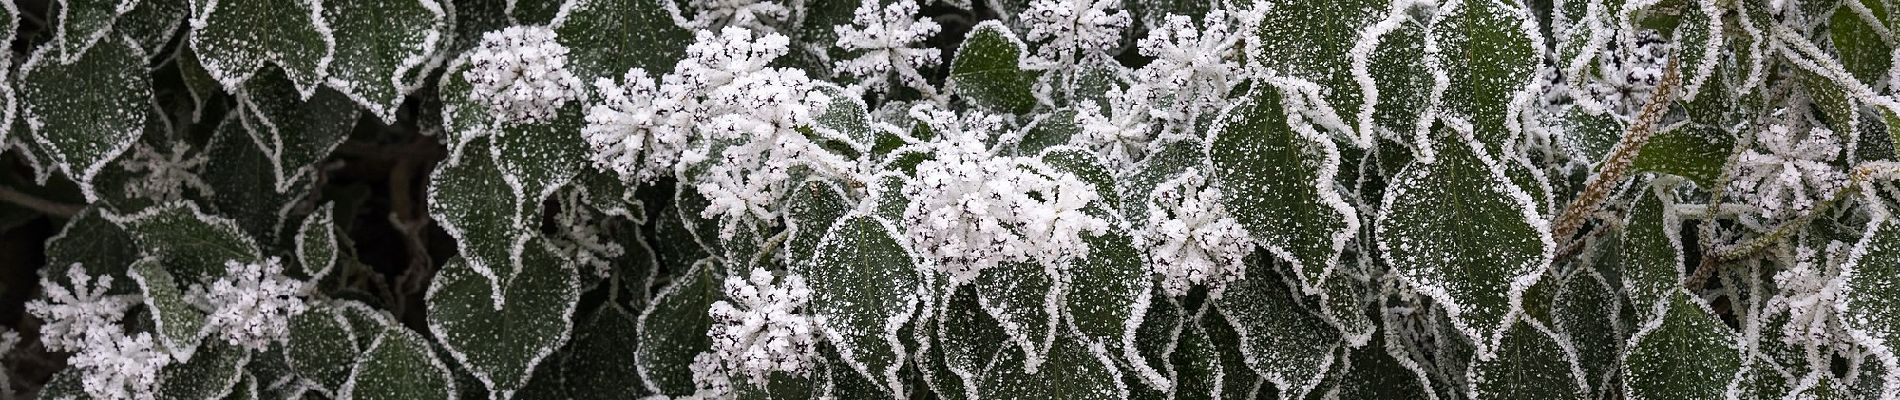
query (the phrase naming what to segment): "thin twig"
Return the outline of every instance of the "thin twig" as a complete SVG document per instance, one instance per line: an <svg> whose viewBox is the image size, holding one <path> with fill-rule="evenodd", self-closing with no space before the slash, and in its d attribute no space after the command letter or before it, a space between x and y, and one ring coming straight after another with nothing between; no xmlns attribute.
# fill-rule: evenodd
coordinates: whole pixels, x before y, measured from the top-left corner
<svg viewBox="0 0 1900 400"><path fill-rule="evenodd" d="M0 186L0 200L43 213L63 218L70 218L80 213L84 208L83 206L70 204L39 198L7 186Z"/></svg>
<svg viewBox="0 0 1900 400"><path fill-rule="evenodd" d="M1595 212L1612 191L1624 178L1634 160L1652 136L1655 126L1666 113L1674 90L1680 83L1677 59L1671 58L1666 65L1662 79L1642 111L1605 160L1597 174L1593 175L1580 195L1557 218L1552 230L1554 239L1566 244L1570 242L1591 213Z"/></svg>

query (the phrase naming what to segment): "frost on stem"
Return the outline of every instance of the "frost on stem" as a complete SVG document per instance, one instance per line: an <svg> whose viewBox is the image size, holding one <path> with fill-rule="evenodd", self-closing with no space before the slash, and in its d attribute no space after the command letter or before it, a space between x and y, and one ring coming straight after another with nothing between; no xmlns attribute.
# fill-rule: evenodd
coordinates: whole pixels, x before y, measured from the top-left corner
<svg viewBox="0 0 1900 400"><path fill-rule="evenodd" d="M167 152L161 152L157 147L141 142L128 153L121 166L124 170L142 177L128 183L125 188L127 197L148 199L161 204L181 200L185 189L190 188L198 193L210 195L213 189L195 172L209 162L205 153L190 154L190 145L183 141L174 141Z"/></svg>
<svg viewBox="0 0 1900 400"><path fill-rule="evenodd" d="M1233 54L1242 35L1233 33L1227 12L1214 9L1203 17L1205 27L1197 30L1191 17L1170 14L1163 24L1152 29L1147 37L1137 42L1139 53L1155 59L1137 71L1136 76L1152 93L1157 117L1171 122L1187 130L1197 116L1225 105L1223 100L1242 69Z"/></svg>
<svg viewBox="0 0 1900 400"><path fill-rule="evenodd" d="M225 263L227 273L208 286L193 284L188 290L188 296L209 312L207 326L219 332L222 338L230 344L257 350L265 349L272 343L288 338L290 319L306 310L305 298L308 288L305 282L284 276L280 258L272 257L260 263L246 263L233 260Z"/></svg>
<svg viewBox="0 0 1900 400"><path fill-rule="evenodd" d="M865 0L855 11L851 25L839 25L834 28L838 36L835 45L845 50L858 52L857 58L836 62L837 70L862 79L870 90L879 92L888 91L890 84L888 77L894 75L902 84L922 90L929 90L930 85L918 69L934 67L941 63L941 50L926 46L923 42L938 33L942 27L930 18L918 18L920 7L914 0L901 0L879 8L877 0Z"/></svg>
<svg viewBox="0 0 1900 400"><path fill-rule="evenodd" d="M602 169L616 173L625 181L644 182L670 176L687 139L687 131L667 124L665 112L678 112L679 103L677 99L661 97L656 81L643 69L635 68L628 72L619 84L608 78L597 79L595 85L602 98L602 102L591 107L585 117L586 124L581 131L584 140L591 146L593 162Z"/></svg>
<svg viewBox="0 0 1900 400"><path fill-rule="evenodd" d="M698 29L715 29L738 28L763 32L775 32L772 24L789 19L792 10L776 1L746 0L703 0L696 2L694 18L688 22L689 28Z"/></svg>
<svg viewBox="0 0 1900 400"><path fill-rule="evenodd" d="M1049 265L1087 256L1089 248L1081 235L1101 235L1109 228L1109 222L1083 210L1099 198L1093 186L1068 173L1060 172L1032 158L996 156L984 150L982 128L975 131L952 129L940 115L932 126L944 137L933 144L936 157L918 164L915 178L906 184L903 195L913 200L904 213L905 236L921 253L931 267L949 276L954 285L973 281L982 270L1004 263L1033 262ZM960 123L967 129L980 124Z"/></svg>
<svg viewBox="0 0 1900 400"><path fill-rule="evenodd" d="M710 310L714 325L709 333L718 362L734 373L742 373L755 384L763 385L772 372L800 373L809 369L814 351L814 318L802 314L802 308L809 299L810 291L801 275L787 275L774 284L775 275L766 269L754 268L747 279L729 276L723 284L727 299L713 303Z"/></svg>
<svg viewBox="0 0 1900 400"><path fill-rule="evenodd" d="M1147 204L1149 219L1134 234L1136 247L1146 249L1146 258L1156 274L1161 276L1163 287L1169 295L1184 296L1192 286L1206 284L1216 296L1224 284L1245 278L1244 258L1256 248L1256 242L1246 229L1237 222L1219 202L1221 195L1220 189L1210 186L1198 170L1191 168L1177 177L1159 185L1149 198Z"/></svg>
<svg viewBox="0 0 1900 400"><path fill-rule="evenodd" d="M1020 16L1029 30L1026 35L1028 41L1041 44L1036 53L1041 62L1062 65L1073 65L1080 52L1107 50L1120 43L1122 31L1131 25L1133 19L1126 10L1110 10L1116 6L1117 0L1034 0Z"/></svg>
<svg viewBox="0 0 1900 400"><path fill-rule="evenodd" d="M580 192L569 190L560 199L561 206L554 219L559 229L557 235L551 235L548 239L549 244L561 254L569 255L582 272L591 272L602 278L608 278L612 272L614 260L626 254L625 248L619 243L614 242L613 224L617 219L596 212L584 202Z"/></svg>
<svg viewBox="0 0 1900 400"><path fill-rule="evenodd" d="M579 98L583 89L581 81L568 70L568 49L557 42L555 30L537 26L514 26L484 34L480 45L469 53L469 68L462 75L472 86L472 99L487 106L499 119L511 123L534 123L551 120L559 109L568 102Z"/></svg>
<svg viewBox="0 0 1900 400"><path fill-rule="evenodd" d="M1149 105L1149 92L1147 86L1137 85L1124 90L1112 88L1109 94L1108 115L1103 115L1098 107L1079 107L1074 120L1081 130L1075 140L1079 144L1095 150L1112 170L1122 170L1132 166L1146 157L1146 150L1153 136L1151 120L1155 112Z"/></svg>
<svg viewBox="0 0 1900 400"><path fill-rule="evenodd" d="M1760 208L1762 217L1772 221L1802 215L1846 185L1846 174L1831 164L1843 149L1840 140L1833 131L1816 126L1803 137L1784 124L1769 125L1757 137L1756 142L1765 153L1756 149L1748 149L1735 161L1736 175L1727 189L1745 198L1744 204L1753 204Z"/></svg>
<svg viewBox="0 0 1900 400"><path fill-rule="evenodd" d="M27 302L26 310L44 322L40 330L41 342L49 351L76 352L66 361L80 372L83 389L92 397L102 399L151 399L157 384L159 370L175 361L172 355L155 345L150 333L127 334L118 323L132 306L138 303L136 295L109 295L113 278L105 274L93 279L82 266L75 263L67 272L72 284L70 289L44 278L40 281L48 299Z"/></svg>

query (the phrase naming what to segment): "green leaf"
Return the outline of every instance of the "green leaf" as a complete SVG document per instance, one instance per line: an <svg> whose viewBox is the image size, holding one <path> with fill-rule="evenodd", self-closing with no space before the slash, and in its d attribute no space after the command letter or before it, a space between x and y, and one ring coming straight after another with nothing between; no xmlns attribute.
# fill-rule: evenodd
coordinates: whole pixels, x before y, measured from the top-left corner
<svg viewBox="0 0 1900 400"><path fill-rule="evenodd" d="M689 368L695 356L711 348L711 339L706 333L712 328L712 320L707 311L720 296L720 278L715 272L721 268L709 257L693 264L692 269L679 277L661 292L638 319L636 364L642 381L649 391L664 395L680 396L692 394L695 388Z"/></svg>
<svg viewBox="0 0 1900 400"><path fill-rule="evenodd" d="M1521 296L1544 272L1555 249L1548 228L1528 194L1510 182L1477 142L1452 143L1438 150L1435 162L1416 160L1397 174L1383 201L1385 213L1374 223L1379 249L1401 278L1446 308L1453 324L1465 335L1475 339L1479 353L1488 353L1510 315L1519 313ZM1440 123L1440 133L1447 128Z"/></svg>
<svg viewBox="0 0 1900 400"><path fill-rule="evenodd" d="M1696 124L1685 124L1653 134L1631 165L1636 170L1670 174L1687 178L1703 188L1715 188L1736 140L1734 136L1720 129Z"/></svg>
<svg viewBox="0 0 1900 400"><path fill-rule="evenodd" d="M297 371L298 375L322 385L326 390L338 390L346 386L364 349L358 346L358 335L377 336L381 330L380 325L359 332L353 328L338 308L319 306L293 317L290 322L290 335L287 342L285 355L289 365Z"/></svg>
<svg viewBox="0 0 1900 400"><path fill-rule="evenodd" d="M571 395L580 400L602 400L622 398L626 395L644 392L635 358L639 344L637 335L631 334L638 331L637 317L616 305L608 305L595 312L575 329L575 339L570 345L571 353L563 361L564 381L571 389Z"/></svg>
<svg viewBox="0 0 1900 400"><path fill-rule="evenodd" d="M51 40L47 47L57 48L60 62L69 64L78 60L94 45L110 36L116 20L139 4L141 0L58 0L59 13Z"/></svg>
<svg viewBox="0 0 1900 400"><path fill-rule="evenodd" d="M541 239L520 242L513 263L521 272L502 283L499 291L464 263L453 261L443 268L430 287L426 296L430 329L458 361L483 382L495 399L506 399L525 386L535 370L553 352L568 341L574 311L579 300L578 273L573 263L559 255Z"/></svg>
<svg viewBox="0 0 1900 400"><path fill-rule="evenodd" d="M1006 351L1002 359L982 376L978 392L981 398L1014 399L1057 399L1074 400L1126 398L1127 390L1119 385L1120 376L1100 343L1093 343L1071 335L1065 335L1049 349L1048 358L1039 371L1022 366L1022 356Z"/></svg>
<svg viewBox="0 0 1900 400"><path fill-rule="evenodd" d="M1624 122L1612 113L1591 114L1582 107L1574 107L1564 115L1560 123L1565 129L1565 133L1557 138L1560 143L1573 154L1593 164L1603 161L1621 138L1626 128ZM1651 162L1662 161L1674 162L1676 160L1651 156ZM1650 145L1654 145L1657 137L1665 133L1652 134ZM1649 153L1650 147L1646 146L1643 153L1639 153L1638 161L1640 165L1642 154Z"/></svg>
<svg viewBox="0 0 1900 400"><path fill-rule="evenodd" d="M361 105L386 124L395 124L397 111L407 94L422 87L427 74L417 74L417 70L432 68L428 63L433 62L451 21L437 0L330 1L322 5L322 15L335 36L334 59L329 67L328 85Z"/></svg>
<svg viewBox="0 0 1900 400"><path fill-rule="evenodd" d="M1358 41L1379 40L1374 34L1385 32L1367 29L1391 13L1391 3L1379 0L1348 0L1342 1L1294 2L1277 3L1261 12L1257 30L1249 38L1249 61L1290 77L1301 79L1319 85L1318 99L1329 105L1320 107L1321 112L1332 111L1336 114L1317 117L1340 124L1356 116L1366 100L1354 75L1352 53ZM1355 140L1368 144L1370 137L1362 137Z"/></svg>
<svg viewBox="0 0 1900 400"><path fill-rule="evenodd" d="M1494 359L1481 357L1470 365L1471 399L1584 399L1587 392L1575 355L1555 335L1534 319L1520 317L1515 324L1504 332Z"/></svg>
<svg viewBox="0 0 1900 400"><path fill-rule="evenodd" d="M1064 303L1068 315L1081 335L1092 340L1116 344L1132 341L1141 321L1140 317L1149 305L1151 289L1154 285L1150 270L1142 263L1140 251L1134 247L1132 238L1124 232L1111 232L1107 234L1083 238L1091 250L1087 258L1074 261L1069 268L1070 284L1081 289L1069 292Z"/></svg>
<svg viewBox="0 0 1900 400"><path fill-rule="evenodd" d="M328 73L328 69L336 52L336 41L330 27L321 14L322 4L316 0L248 0L199 2L208 5L193 18L189 44L198 56L205 70L228 91L235 92L260 69L269 63L281 67L303 97L311 96Z"/></svg>
<svg viewBox="0 0 1900 400"><path fill-rule="evenodd" d="M94 190L92 181L111 161L130 148L144 131L152 94L151 80L145 61L146 54L132 41L116 35L70 63L63 64L49 59L50 46L43 46L22 65L18 76L20 99L24 119L31 130L33 141L64 173L75 181L89 202L102 198ZM1 122L12 124L10 117Z"/></svg>
<svg viewBox="0 0 1900 400"><path fill-rule="evenodd" d="M812 178L804 181L795 188L796 193L787 200L786 209L787 229L793 232L786 246L790 251L792 260L806 260L810 258L832 226L854 206L840 186L825 179Z"/></svg>
<svg viewBox="0 0 1900 400"><path fill-rule="evenodd" d="M330 273L338 261L337 229L334 223L334 203L326 203L304 219L299 229L294 242L299 267L303 277L310 281L320 281Z"/></svg>
<svg viewBox="0 0 1900 400"><path fill-rule="evenodd" d="M981 377L994 365L993 361L1012 350L1007 346L997 344L1007 342L1008 336L1002 327L981 308L976 296L976 290L970 286L953 288L941 288L940 291L953 291L940 295L940 301L935 310L935 325L928 327L938 340L931 349L940 353L944 368L954 376L946 378L957 380L950 390L962 391L962 395L973 396Z"/></svg>
<svg viewBox="0 0 1900 400"><path fill-rule="evenodd" d="M1855 244L1845 265L1843 273L1847 288L1842 296L1840 307L1842 324L1862 344L1881 354L1893 354L1895 348L1900 348L1900 303L1895 303L1893 293L1900 285L1900 263L1900 228L1890 218L1880 217L1868 223L1865 236ZM1900 368L1890 360L1882 360L1888 370Z"/></svg>
<svg viewBox="0 0 1900 400"><path fill-rule="evenodd" d="M250 361L250 353L241 347L230 345L221 340L205 340L190 359L169 365L160 371L157 398L172 400L219 400L231 393L242 377L243 368Z"/></svg>
<svg viewBox="0 0 1900 400"><path fill-rule="evenodd" d="M504 174L494 163L489 151L489 139L480 139L463 146L443 164L437 167L431 175L428 200L430 216L455 239L459 253L470 269L497 284L516 273L509 263L510 248L526 229L516 225L513 215L520 201L504 182Z"/></svg>
<svg viewBox="0 0 1900 400"><path fill-rule="evenodd" d="M587 146L576 133L584 123L580 104L575 102L561 109L553 121L535 124L512 124L505 127L493 140L492 155L514 197L522 199L518 205L521 209L515 211L515 226L524 228L538 226L541 220L542 203L557 190L571 182L582 168L587 156Z"/></svg>
<svg viewBox="0 0 1900 400"><path fill-rule="evenodd" d="M976 297L981 308L997 321L1007 334L1010 344L1021 349L1025 355L1024 364L1033 373L1047 357L1049 350L1059 333L1062 289L1059 272L1054 265L1047 266L1030 263L1004 263L984 270L975 281Z"/></svg>
<svg viewBox="0 0 1900 400"><path fill-rule="evenodd" d="M47 240L45 246L46 267L51 269L42 276L65 276L64 269L76 264L84 266L90 274L123 276L127 267L140 258L140 251L132 234L117 222L113 221L114 216L107 209L100 207L89 207L68 221L58 234ZM132 288L115 286L115 292Z"/></svg>
<svg viewBox="0 0 1900 400"><path fill-rule="evenodd" d="M1021 66L1025 44L999 22L986 21L975 26L955 53L951 64L949 84L957 94L980 106L998 111L1016 114L1027 113L1036 106L1037 100L1031 91L1035 78L1033 72L1025 71Z"/></svg>
<svg viewBox="0 0 1900 400"><path fill-rule="evenodd" d="M258 143L247 136L238 115L233 113L218 125L204 151L208 162L204 169L217 172L203 175L205 181L215 195L207 198L208 205L222 215L230 218L261 243L276 244L286 225L290 209L311 193L310 188L316 178L314 168L296 170L287 183L286 190L275 189L279 183L270 155Z"/></svg>
<svg viewBox="0 0 1900 400"><path fill-rule="evenodd" d="M799 264L794 270L805 277L811 290L808 312L827 321L822 327L824 334L837 349L844 363L894 393L902 393L903 381L897 371L904 366L904 345L897 332L912 318L922 300L917 294L923 289L913 255L896 237L890 222L874 216L854 216L836 225L818 245L809 262Z"/></svg>
<svg viewBox="0 0 1900 400"><path fill-rule="evenodd" d="M1678 221L1670 210L1671 202L1664 198L1663 188L1652 188L1648 190L1640 190L1620 236L1621 261L1624 292L1639 321L1647 321L1660 316L1666 307L1668 298L1683 287L1685 261Z"/></svg>
<svg viewBox="0 0 1900 400"><path fill-rule="evenodd" d="M184 283L210 282L210 278L224 275L226 261L248 262L262 261L262 255L256 242L242 231L234 221L201 213L193 203L177 202L153 207L129 216L107 216L111 221L127 227L147 254L155 256L164 268Z"/></svg>
<svg viewBox="0 0 1900 400"><path fill-rule="evenodd" d="M1302 397L1315 388L1334 363L1343 339L1337 330L1316 314L1305 298L1296 295L1297 291L1286 283L1285 272L1263 253L1256 252L1245 260L1248 267L1244 279L1230 283L1217 297L1210 300L1238 336L1240 353L1245 357L1246 365L1292 397ZM1203 324L1221 323L1221 319L1204 319Z"/></svg>
<svg viewBox="0 0 1900 400"><path fill-rule="evenodd" d="M1359 229L1357 213L1336 189L1334 179L1340 166L1340 156L1332 141L1304 123L1289 123L1289 110L1282 105L1282 96L1291 94L1278 87L1258 86L1245 99L1227 109L1219 119L1207 151L1215 180L1221 188L1221 202L1261 245L1275 256L1290 263L1302 290L1316 292L1332 272L1345 245Z"/></svg>
<svg viewBox="0 0 1900 400"><path fill-rule="evenodd" d="M1202 168L1208 162L1203 144L1198 138L1189 138L1160 145L1153 153L1132 168L1133 172L1118 179L1118 190L1122 201L1119 208L1132 226L1141 226L1147 224L1147 209L1149 197L1158 185L1176 177L1190 168Z"/></svg>
<svg viewBox="0 0 1900 400"><path fill-rule="evenodd" d="M1681 99L1695 100L1713 75L1718 65L1724 62L1722 57L1728 43L1723 37L1725 29L1723 17L1726 6L1718 0L1688 0L1681 8L1680 23L1675 28L1672 46L1679 61L1682 83ZM1884 61L1886 52L1881 54Z"/></svg>
<svg viewBox="0 0 1900 400"><path fill-rule="evenodd" d="M67 367L53 374L41 389L38 398L46 400L91 400L91 396L85 392L80 370L75 367Z"/></svg>
<svg viewBox="0 0 1900 400"><path fill-rule="evenodd" d="M1020 155L1031 155L1038 154L1049 148L1066 144L1070 142L1072 137L1080 132L1081 128L1075 123L1076 109L1067 107L1045 113L1037 114L1029 126L1023 129L1023 136L1016 144L1016 153Z"/></svg>
<svg viewBox="0 0 1900 400"><path fill-rule="evenodd" d="M1415 365L1409 366L1393 356L1389 347L1380 345L1351 348L1338 386L1337 400L1414 400L1433 399L1425 373Z"/></svg>
<svg viewBox="0 0 1900 400"><path fill-rule="evenodd" d="M1645 324L1632 340L1623 376L1629 400L1660 399L1709 399L1722 397L1726 387L1740 367L1740 356L1732 330L1685 293L1679 290L1674 292L1665 300L1664 315Z"/></svg>
<svg viewBox="0 0 1900 400"><path fill-rule="evenodd" d="M300 93L281 69L267 68L259 75L244 83L237 97L243 108L239 114L250 137L265 152L275 179L275 191L284 193L314 164L323 159L346 139L357 121L358 110L347 96L332 90L318 90L314 94Z"/></svg>
<svg viewBox="0 0 1900 400"><path fill-rule="evenodd" d="M187 302L181 283L176 281L155 258L145 258L133 263L129 268L128 275L137 283L148 313L155 327L154 333L164 347L170 351L189 357L198 346L201 339L207 336L206 323L206 314Z"/></svg>
<svg viewBox="0 0 1900 400"><path fill-rule="evenodd" d="M159 55L168 48L179 29L186 21L189 12L187 0L134 0L137 4L115 22L112 31L123 34L138 42L147 55Z"/></svg>
<svg viewBox="0 0 1900 400"><path fill-rule="evenodd" d="M1575 351L1586 381L1590 386L1607 390L1621 353L1620 348L1625 339L1618 323L1619 312L1621 308L1614 288L1591 268L1577 268L1565 277L1557 291L1552 311L1554 329L1566 337Z"/></svg>
<svg viewBox="0 0 1900 400"><path fill-rule="evenodd" d="M394 399L449 400L458 398L451 370L432 351L428 341L421 334L398 325L390 325L383 330L354 367L349 379L339 392L338 398L371 400Z"/></svg>
<svg viewBox="0 0 1900 400"><path fill-rule="evenodd" d="M1216 348L1212 338L1202 324L1206 323L1225 324L1219 320L1204 320L1201 315L1192 315L1183 325L1179 334L1178 346L1171 354L1171 361L1176 377L1174 389L1177 399L1188 400L1206 400L1223 399L1224 378L1228 376L1221 361L1220 350ZM1233 379L1239 379L1245 374L1233 373Z"/></svg>
<svg viewBox="0 0 1900 400"><path fill-rule="evenodd" d="M632 68L641 68L656 74L672 70L676 61L684 57L685 44L692 42L692 33L676 25L663 0L569 0L563 4L552 24L561 43L570 49L569 60L577 75L584 77L617 77Z"/></svg>
<svg viewBox="0 0 1900 400"><path fill-rule="evenodd" d="M1831 36L1833 47L1840 57L1839 62L1851 75L1862 83L1872 86L1887 78L1892 67L1892 46L1881 32L1887 29L1885 22L1878 19L1889 16L1885 1L1846 0L1833 14L1826 32ZM1869 13L1864 15L1856 9L1864 9Z"/></svg>
<svg viewBox="0 0 1900 400"><path fill-rule="evenodd" d="M1450 5L1440 10L1431 36L1437 41L1436 63L1450 82L1441 99L1445 113L1467 119L1473 126L1474 137L1495 150L1511 137L1517 136L1520 128L1512 122L1522 105L1516 103L1519 93L1531 87L1540 53L1533 43L1535 31L1527 20L1530 16L1529 11L1503 2L1487 1L1467 1Z"/></svg>
<svg viewBox="0 0 1900 400"><path fill-rule="evenodd" d="M1186 316L1180 304L1160 289L1150 285L1148 304L1144 309L1139 321L1129 321L1138 325L1123 345L1123 358L1131 369L1127 374L1154 389L1166 391L1175 386L1176 367L1171 366L1169 356L1179 344Z"/></svg>
<svg viewBox="0 0 1900 400"><path fill-rule="evenodd" d="M1364 62L1365 73L1371 78L1376 95L1366 99L1359 115L1359 134L1371 139L1379 134L1399 138L1422 129L1420 115L1432 108L1430 96L1434 83L1432 71L1418 59L1425 52L1427 28L1422 22L1399 13L1386 18L1398 18L1397 26L1375 38L1368 37L1361 40L1378 40L1376 46Z"/></svg>

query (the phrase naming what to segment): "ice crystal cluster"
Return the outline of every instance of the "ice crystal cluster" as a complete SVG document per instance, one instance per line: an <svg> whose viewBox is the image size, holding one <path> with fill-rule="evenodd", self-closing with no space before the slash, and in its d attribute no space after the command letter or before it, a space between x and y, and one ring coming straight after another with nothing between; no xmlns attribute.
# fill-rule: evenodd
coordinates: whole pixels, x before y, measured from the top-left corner
<svg viewBox="0 0 1900 400"><path fill-rule="evenodd" d="M0 18L18 54L0 61L0 263L17 269L2 291L22 313L0 335L0 399L1427 399L1900 399L1900 184L1899 3L1889 0L1424 0L1368 1L1222 0L227 0L1 1Z"/></svg>

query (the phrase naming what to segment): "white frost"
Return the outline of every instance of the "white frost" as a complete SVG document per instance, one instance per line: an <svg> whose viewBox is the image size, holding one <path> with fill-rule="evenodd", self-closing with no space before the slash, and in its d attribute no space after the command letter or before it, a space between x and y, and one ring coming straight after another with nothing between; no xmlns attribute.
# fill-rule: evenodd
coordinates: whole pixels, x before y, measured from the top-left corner
<svg viewBox="0 0 1900 400"><path fill-rule="evenodd" d="M472 85L471 97L475 102L488 105L494 116L511 123L534 123L552 120L560 107L580 97L583 89L581 81L568 68L568 49L557 42L555 31L546 27L514 26L484 34L481 44L468 54L469 68L462 76Z"/></svg>

